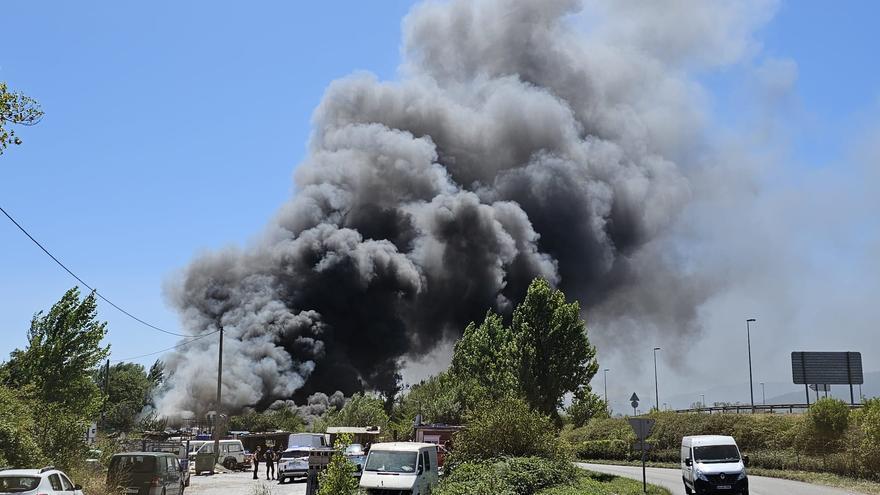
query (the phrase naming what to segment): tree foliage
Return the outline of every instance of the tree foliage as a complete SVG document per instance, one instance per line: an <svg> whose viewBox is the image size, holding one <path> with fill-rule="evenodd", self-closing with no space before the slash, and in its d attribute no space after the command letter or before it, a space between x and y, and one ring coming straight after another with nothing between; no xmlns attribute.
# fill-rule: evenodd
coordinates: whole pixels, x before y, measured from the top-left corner
<svg viewBox="0 0 880 495"><path fill-rule="evenodd" d="M846 403L840 400L832 398L822 398L810 407L807 417L810 435L827 444L837 440L846 430L849 424L849 408Z"/></svg>
<svg viewBox="0 0 880 495"><path fill-rule="evenodd" d="M596 394L593 393L589 387L584 387L575 394L571 405L567 411L570 418L575 427L581 427L594 418L606 418L609 416L606 402Z"/></svg>
<svg viewBox="0 0 880 495"><path fill-rule="evenodd" d="M332 414L329 420L330 426L350 426L355 427L378 426L384 429L387 426L389 418L385 411L385 401L380 397L368 394L355 394L345 405L342 409Z"/></svg>
<svg viewBox="0 0 880 495"><path fill-rule="evenodd" d="M27 337L27 347L23 350L16 350L11 353L9 362L5 364L7 385L14 387L33 386L38 398L47 403L56 403L87 417L96 417L101 404L101 394L92 377L99 363L109 355L109 346L102 347L101 342L106 334L106 323L97 321L97 306L94 292L81 300L78 288L72 288L47 313L39 312L33 317Z"/></svg>
<svg viewBox="0 0 880 495"><path fill-rule="evenodd" d="M454 441L452 465L463 462L479 461L503 457L527 457L532 456L556 459L567 457L566 450L556 435L556 431L549 417L531 409L525 401L519 398L509 397L497 401L485 402L466 417L467 428L457 434Z"/></svg>
<svg viewBox="0 0 880 495"><path fill-rule="evenodd" d="M28 126L37 124L41 120L43 113L38 103L33 99L23 94L9 91L6 83L0 81L0 156L10 144L19 145L22 140L15 134L14 130L9 128L10 124Z"/></svg>
<svg viewBox="0 0 880 495"><path fill-rule="evenodd" d="M153 383L149 378L143 366L135 363L118 363L110 368L109 383L105 405L105 426L117 431L129 432L137 423L138 417L149 402L151 393L154 387Z"/></svg>
<svg viewBox="0 0 880 495"><path fill-rule="evenodd" d="M278 431L276 430L293 432L300 431L304 428L304 423L300 416L294 411L288 408L273 410L262 412L250 412L243 414L230 417L228 425L228 429L234 431L265 432Z"/></svg>
<svg viewBox="0 0 880 495"><path fill-rule="evenodd" d="M45 459L39 446L35 440L37 430L33 414L33 409L21 392L0 385L0 447L0 466L28 467L43 463Z"/></svg>
<svg viewBox="0 0 880 495"><path fill-rule="evenodd" d="M335 451L328 465L321 473L319 480L319 486L318 495L355 495L358 490L358 482L354 475L357 469L355 465L345 457L343 453L345 448L353 441L351 435L339 435L334 446Z"/></svg>
<svg viewBox="0 0 880 495"><path fill-rule="evenodd" d="M511 327L519 355L519 380L526 399L535 409L556 418L565 394L577 392L587 385L598 370L598 364L595 359L596 349L589 343L585 323L581 318L578 302L566 303L563 292L552 288L546 280L537 279L529 286L525 300L515 309Z"/></svg>

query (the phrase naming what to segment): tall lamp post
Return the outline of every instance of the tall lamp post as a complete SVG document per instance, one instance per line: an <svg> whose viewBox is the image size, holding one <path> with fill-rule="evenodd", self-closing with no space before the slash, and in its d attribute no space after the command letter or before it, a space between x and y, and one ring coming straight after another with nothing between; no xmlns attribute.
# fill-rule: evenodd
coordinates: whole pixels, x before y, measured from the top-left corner
<svg viewBox="0 0 880 495"><path fill-rule="evenodd" d="M607 375L608 371L611 371L609 369L605 369L603 370L604 376L604 398L606 410L607 413L609 409L608 403L607 386Z"/></svg>
<svg viewBox="0 0 880 495"><path fill-rule="evenodd" d="M766 383L762 382L760 383L762 390L762 404L765 405L766 405L765 385L765 384Z"/></svg>
<svg viewBox="0 0 880 495"><path fill-rule="evenodd" d="M655 405L657 410L660 411L659 394L658 378L657 369L657 351L662 349L659 347L655 347L653 350L654 360L655 382Z"/></svg>
<svg viewBox="0 0 880 495"><path fill-rule="evenodd" d="M705 394L701 394L701 404L703 409L705 409L707 407L705 399Z"/></svg>
<svg viewBox="0 0 880 495"><path fill-rule="evenodd" d="M750 385L750 392L752 413L755 413L754 393L753 386L752 361L751 357L750 334L750 323L756 322L756 318L750 318L746 320L747 326L747 332L748 354L749 365Z"/></svg>

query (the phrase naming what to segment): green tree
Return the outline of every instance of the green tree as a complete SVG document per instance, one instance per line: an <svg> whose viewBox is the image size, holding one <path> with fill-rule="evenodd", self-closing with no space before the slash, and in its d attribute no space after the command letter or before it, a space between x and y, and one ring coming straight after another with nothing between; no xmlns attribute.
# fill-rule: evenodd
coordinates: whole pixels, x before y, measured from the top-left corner
<svg viewBox="0 0 880 495"><path fill-rule="evenodd" d="M588 423L592 418L608 418L608 412L607 403L601 398L597 394L593 393L589 387L584 387L575 394L571 405L567 411L575 427L581 427Z"/></svg>
<svg viewBox="0 0 880 495"><path fill-rule="evenodd" d="M148 378L153 385L153 387L159 387L164 383L165 379L165 366L164 362L160 360L156 360L152 366L151 366L148 374Z"/></svg>
<svg viewBox="0 0 880 495"><path fill-rule="evenodd" d="M334 446L335 452L331 458L329 464L321 473L319 480L319 486L318 495L355 495L358 490L358 482L354 475L357 469L355 465L345 457L343 453L345 448L353 441L350 435L339 435Z"/></svg>
<svg viewBox="0 0 880 495"><path fill-rule="evenodd" d="M21 392L0 385L0 447L0 466L30 467L42 464L45 460L43 453L34 436L37 430L33 417L33 408L29 401L22 397Z"/></svg>
<svg viewBox="0 0 880 495"><path fill-rule="evenodd" d="M355 427L378 426L384 429L387 425L389 418L385 411L385 403L383 399L377 396L368 394L355 394L345 405L342 409L332 414L329 419L330 424L334 426L350 426Z"/></svg>
<svg viewBox="0 0 880 495"><path fill-rule="evenodd" d="M33 99L23 94L9 91L6 82L0 82L0 156L4 153L5 149L11 144L17 145L21 144L21 140L9 126L10 124L28 126L35 125L41 120L43 113L38 103Z"/></svg>
<svg viewBox="0 0 880 495"><path fill-rule="evenodd" d="M47 313L39 312L33 318L28 332L26 349L12 351L9 362L4 365L7 385L14 387L33 386L37 397L47 403L56 403L87 418L96 417L101 405L101 393L93 378L97 366L109 353L109 346L103 348L100 343L106 334L106 323L97 321L97 306L94 292L81 300L78 288L72 288Z"/></svg>
<svg viewBox="0 0 880 495"><path fill-rule="evenodd" d="M519 361L518 351L511 330L505 326L501 316L489 310L480 326L472 322L466 328L462 337L455 345L450 371L453 376L461 380L473 379L482 389L481 394L493 398L505 396L516 392L518 388L518 378L517 373Z"/></svg>
<svg viewBox="0 0 880 495"><path fill-rule="evenodd" d="M527 457L531 456L555 459L565 458L567 454L566 450L556 434L555 429L549 417L531 409L525 401L519 398L509 397L498 401L486 402L469 414L466 419L467 428L458 433L454 439L453 458L452 465L464 462L479 461L503 457Z"/></svg>
<svg viewBox="0 0 880 495"><path fill-rule="evenodd" d="M114 430L128 432L138 423L138 418L149 401L149 397L153 389L153 384L150 380L143 366L135 363L118 363L110 368L109 383L109 389L105 403L106 419L106 426Z"/></svg>
<svg viewBox="0 0 880 495"><path fill-rule="evenodd" d="M560 290L553 289L546 280L537 279L532 282L523 301L514 311L511 328L519 356L519 381L525 398L532 407L556 419L564 397L568 393L576 392L588 384L598 370L598 364L595 359L596 349L589 343L585 323L581 318L578 302L566 303L565 296Z"/></svg>

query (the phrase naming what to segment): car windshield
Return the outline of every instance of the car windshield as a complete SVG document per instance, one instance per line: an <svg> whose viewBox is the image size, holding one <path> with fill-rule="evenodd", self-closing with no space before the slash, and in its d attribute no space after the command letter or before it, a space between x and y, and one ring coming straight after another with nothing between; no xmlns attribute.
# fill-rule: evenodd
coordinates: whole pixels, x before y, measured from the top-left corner
<svg viewBox="0 0 880 495"><path fill-rule="evenodd" d="M301 458L305 458L309 457L310 453L308 450L289 450L282 453L281 456L282 459Z"/></svg>
<svg viewBox="0 0 880 495"><path fill-rule="evenodd" d="M151 456L117 456L112 459L111 463L110 470L115 472L134 473L151 473L154 471L155 463L155 457Z"/></svg>
<svg viewBox="0 0 880 495"><path fill-rule="evenodd" d="M710 446L694 447L695 462L708 463L738 462L740 458L738 450L735 445L714 445Z"/></svg>
<svg viewBox="0 0 880 495"><path fill-rule="evenodd" d="M403 473L414 473L416 469L417 453L411 452L377 451L373 450L369 455L365 471Z"/></svg>
<svg viewBox="0 0 880 495"><path fill-rule="evenodd" d="M364 450L362 444L352 444L345 448L345 454L350 455L364 455Z"/></svg>
<svg viewBox="0 0 880 495"><path fill-rule="evenodd" d="M36 489L40 482L40 478L31 476L0 476L0 493L16 493L30 491Z"/></svg>

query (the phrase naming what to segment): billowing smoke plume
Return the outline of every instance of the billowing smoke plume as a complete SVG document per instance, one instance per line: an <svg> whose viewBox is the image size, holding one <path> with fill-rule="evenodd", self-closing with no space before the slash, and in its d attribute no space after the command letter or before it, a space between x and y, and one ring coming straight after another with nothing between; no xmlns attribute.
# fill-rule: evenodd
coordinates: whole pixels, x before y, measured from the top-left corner
<svg viewBox="0 0 880 495"><path fill-rule="evenodd" d="M679 46L653 53L625 40L626 30L578 29L580 3L573 0L458 0L420 5L406 18L401 82L382 82L369 75L356 75L331 84L315 114L308 156L296 171L297 190L255 247L207 254L192 263L169 293L193 334L225 328L224 407L267 407L279 400L303 401L317 391L393 390L402 359L423 355L492 308L506 313L520 300L533 277L544 277L581 301L588 314L618 322L618 332L638 332L647 326L668 325L670 332L696 332L695 312L705 288L688 280L672 254L662 250L662 236L692 195L689 174L700 139L699 91L676 68L692 57ZM199 412L213 407L216 338L206 338L168 359L169 387L158 403L164 413ZM607 11L591 10L599 23Z"/></svg>

